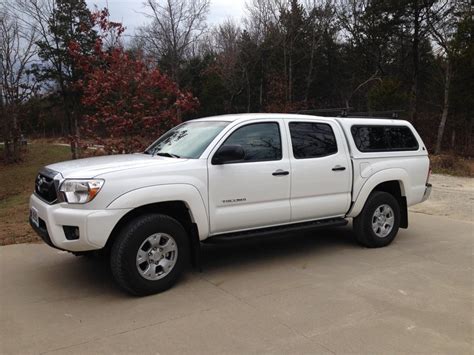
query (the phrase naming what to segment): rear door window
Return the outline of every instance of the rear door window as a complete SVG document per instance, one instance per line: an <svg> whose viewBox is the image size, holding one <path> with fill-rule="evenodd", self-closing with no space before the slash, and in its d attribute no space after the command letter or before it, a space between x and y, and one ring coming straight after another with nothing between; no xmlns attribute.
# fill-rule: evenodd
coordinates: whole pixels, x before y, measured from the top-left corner
<svg viewBox="0 0 474 355"><path fill-rule="evenodd" d="M419 147L418 142L410 128L406 126L394 126L372 125L355 125L351 127L351 133L355 143L359 151L364 152L398 151L418 150Z"/></svg>
<svg viewBox="0 0 474 355"><path fill-rule="evenodd" d="M325 123L305 122L290 122L289 126L293 150L293 154L296 159L304 159L321 157L331 155L337 153L338 150L335 135L330 125Z"/></svg>

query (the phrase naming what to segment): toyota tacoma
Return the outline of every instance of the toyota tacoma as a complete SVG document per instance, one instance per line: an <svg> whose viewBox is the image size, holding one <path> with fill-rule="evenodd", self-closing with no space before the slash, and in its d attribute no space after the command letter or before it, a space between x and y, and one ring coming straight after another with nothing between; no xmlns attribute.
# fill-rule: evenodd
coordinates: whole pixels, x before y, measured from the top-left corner
<svg viewBox="0 0 474 355"><path fill-rule="evenodd" d="M238 114L198 119L182 123L164 134L141 153L103 156L63 162L46 166L39 171L30 200L30 224L46 243L55 248L81 254L97 251L106 251L114 278L120 287L137 296L165 291L174 284L188 261L198 263L201 244L205 242L225 242L346 224L352 218L355 238L362 245L370 248L385 247L393 241L399 229L408 227L407 207L428 199L432 186L428 183L430 167L427 149L417 132L409 122L401 120L362 118L333 118L291 114Z"/></svg>

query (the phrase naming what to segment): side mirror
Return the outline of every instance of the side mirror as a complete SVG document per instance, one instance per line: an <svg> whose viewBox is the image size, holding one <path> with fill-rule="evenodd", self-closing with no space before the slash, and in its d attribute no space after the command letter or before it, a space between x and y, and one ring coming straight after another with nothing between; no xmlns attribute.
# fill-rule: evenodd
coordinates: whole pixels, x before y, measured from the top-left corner
<svg viewBox="0 0 474 355"><path fill-rule="evenodd" d="M226 145L221 147L220 147L213 157L211 163L214 165L220 165L228 163L242 161L245 156L244 150L241 145Z"/></svg>

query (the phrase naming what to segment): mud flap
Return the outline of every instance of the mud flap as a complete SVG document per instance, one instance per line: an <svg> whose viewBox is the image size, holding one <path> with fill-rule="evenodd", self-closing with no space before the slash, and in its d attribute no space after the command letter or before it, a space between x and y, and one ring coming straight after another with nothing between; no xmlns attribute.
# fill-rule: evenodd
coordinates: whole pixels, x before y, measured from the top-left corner
<svg viewBox="0 0 474 355"><path fill-rule="evenodd" d="M190 240L191 238L191 249L191 265L200 272L202 272L201 255L201 243L199 239L198 231L197 226L194 222L191 227Z"/></svg>
<svg viewBox="0 0 474 355"><path fill-rule="evenodd" d="M408 213L406 197L404 196L402 196L398 198L400 206L400 228L402 228L404 229L408 228Z"/></svg>

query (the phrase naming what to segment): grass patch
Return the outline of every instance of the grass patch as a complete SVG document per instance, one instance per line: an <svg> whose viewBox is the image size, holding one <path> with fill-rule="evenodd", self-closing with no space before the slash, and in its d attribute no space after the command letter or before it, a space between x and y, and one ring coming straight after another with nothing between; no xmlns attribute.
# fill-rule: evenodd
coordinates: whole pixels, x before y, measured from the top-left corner
<svg viewBox="0 0 474 355"><path fill-rule="evenodd" d="M22 162L18 164L6 165L0 162L0 245L12 244L35 241L39 239L28 224L28 205L29 197L34 188L34 182L37 172L42 166L61 161L68 160L71 156L69 147L52 145L42 141L38 141L28 145L27 151ZM0 156L3 150L0 146Z"/></svg>
<svg viewBox="0 0 474 355"><path fill-rule="evenodd" d="M433 173L445 174L457 176L471 177L474 176L474 160L467 158L462 158L454 155L442 154L440 155L434 155L430 156L431 166Z"/></svg>

